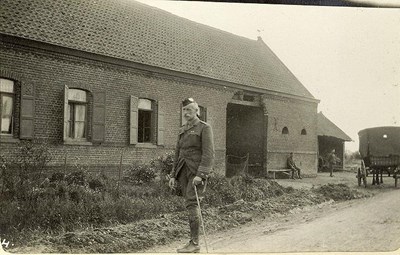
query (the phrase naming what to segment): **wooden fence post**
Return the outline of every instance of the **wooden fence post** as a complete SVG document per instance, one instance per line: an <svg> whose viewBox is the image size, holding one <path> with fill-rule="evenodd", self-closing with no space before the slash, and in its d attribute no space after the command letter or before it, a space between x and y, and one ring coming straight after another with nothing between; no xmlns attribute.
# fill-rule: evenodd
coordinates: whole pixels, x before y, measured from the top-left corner
<svg viewBox="0 0 400 255"><path fill-rule="evenodd" d="M120 160L119 169L118 180L117 184L117 188L118 198L120 194L120 184L121 178L122 166L123 156L123 152L121 152Z"/></svg>
<svg viewBox="0 0 400 255"><path fill-rule="evenodd" d="M64 162L64 175L66 175L67 167L67 153L65 153Z"/></svg>

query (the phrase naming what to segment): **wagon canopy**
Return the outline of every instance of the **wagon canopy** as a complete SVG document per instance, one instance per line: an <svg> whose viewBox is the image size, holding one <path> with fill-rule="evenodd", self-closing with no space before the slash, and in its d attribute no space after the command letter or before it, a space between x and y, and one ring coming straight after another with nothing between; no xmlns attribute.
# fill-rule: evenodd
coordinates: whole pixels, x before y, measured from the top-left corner
<svg viewBox="0 0 400 255"><path fill-rule="evenodd" d="M369 128L359 131L358 135L359 137L359 152L363 158L370 155L377 156L400 155L400 127L391 127L381 127Z"/></svg>

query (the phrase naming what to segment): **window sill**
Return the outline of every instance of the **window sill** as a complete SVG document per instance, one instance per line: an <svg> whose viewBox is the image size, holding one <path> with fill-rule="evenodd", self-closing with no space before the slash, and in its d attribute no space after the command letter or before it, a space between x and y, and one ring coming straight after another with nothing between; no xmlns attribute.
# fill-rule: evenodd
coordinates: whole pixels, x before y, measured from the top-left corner
<svg viewBox="0 0 400 255"><path fill-rule="evenodd" d="M0 143L18 143L20 140L17 138L11 137L13 136L4 135L0 135Z"/></svg>
<svg viewBox="0 0 400 255"><path fill-rule="evenodd" d="M139 143L135 145L137 146L135 147L140 148L157 148L157 145L150 143Z"/></svg>
<svg viewBox="0 0 400 255"><path fill-rule="evenodd" d="M85 146L89 146L93 145L92 143L87 141L71 140L65 140L64 143L66 145L74 145Z"/></svg>

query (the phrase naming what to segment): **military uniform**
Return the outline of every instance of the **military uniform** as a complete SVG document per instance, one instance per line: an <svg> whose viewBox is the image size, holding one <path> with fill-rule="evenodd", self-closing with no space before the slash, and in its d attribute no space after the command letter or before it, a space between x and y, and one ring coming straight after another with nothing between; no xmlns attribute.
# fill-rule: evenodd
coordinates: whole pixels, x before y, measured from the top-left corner
<svg viewBox="0 0 400 255"><path fill-rule="evenodd" d="M300 180L301 178L301 169L297 167L292 157L293 156L289 156L287 159L287 167L291 169L292 171L292 173L291 178L294 179L294 172L297 171L298 177Z"/></svg>
<svg viewBox="0 0 400 255"><path fill-rule="evenodd" d="M337 158L335 154L335 151L331 151L333 152L329 153L327 158L329 170L330 172L330 177L333 177L333 170L335 163L336 165Z"/></svg>
<svg viewBox="0 0 400 255"><path fill-rule="evenodd" d="M182 192L182 194L185 199L185 203L188 213L191 237L191 242L198 246L199 241L200 217L193 183L193 179L197 176L205 180L212 169L214 161L214 154L213 133L210 125L196 118L190 124L188 123L182 126L179 131L178 140L176 146L173 168L169 175L177 180ZM197 185L198 192L201 192L203 189L202 185Z"/></svg>
<svg viewBox="0 0 400 255"><path fill-rule="evenodd" d="M180 173L186 166L188 171L195 176L198 176L205 180L212 169L214 161L214 156L213 133L210 125L196 118L191 124L186 124L181 127L179 131L178 141L176 145L173 169L170 175L177 179Z"/></svg>

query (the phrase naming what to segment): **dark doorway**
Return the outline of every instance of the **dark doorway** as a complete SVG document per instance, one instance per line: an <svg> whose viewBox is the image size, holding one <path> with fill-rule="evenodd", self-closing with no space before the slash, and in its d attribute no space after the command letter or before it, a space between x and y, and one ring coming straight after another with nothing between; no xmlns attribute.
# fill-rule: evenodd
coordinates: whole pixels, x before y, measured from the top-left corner
<svg viewBox="0 0 400 255"><path fill-rule="evenodd" d="M334 149L335 149L335 153L337 157L342 161L338 162L335 168L339 169L343 169L344 155L344 141L340 139L334 137L324 136L318 136L318 151L319 155L318 160L318 170L321 171L327 171L326 167L327 165L327 159L330 152Z"/></svg>
<svg viewBox="0 0 400 255"><path fill-rule="evenodd" d="M231 160L235 161L235 159L241 161L245 160L248 154L248 173L254 176L261 176L263 173L263 142L264 138L263 131L263 113L262 108L251 106L229 103L227 107L227 114L226 147L227 161ZM239 171L233 167L231 163L235 164L235 162L227 162L226 175L228 177L239 174Z"/></svg>

